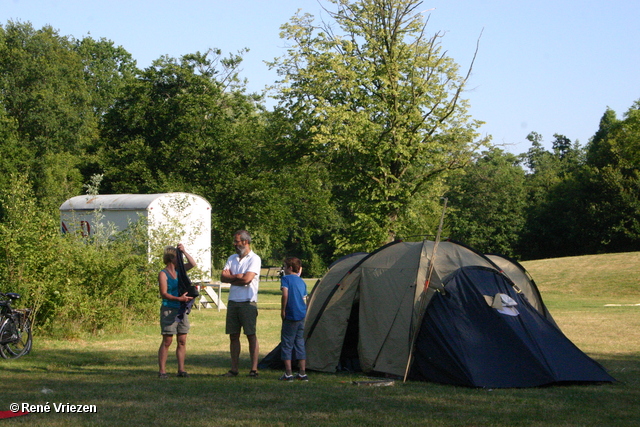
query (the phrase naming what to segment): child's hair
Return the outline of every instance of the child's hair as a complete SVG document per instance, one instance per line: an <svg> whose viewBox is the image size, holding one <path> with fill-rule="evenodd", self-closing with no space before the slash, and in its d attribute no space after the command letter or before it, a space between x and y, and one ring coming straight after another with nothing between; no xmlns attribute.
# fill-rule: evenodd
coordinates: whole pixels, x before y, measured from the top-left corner
<svg viewBox="0 0 640 427"><path fill-rule="evenodd" d="M175 247L170 246L166 246L164 250L163 259L164 264L168 264L176 260L176 255L177 251Z"/></svg>
<svg viewBox="0 0 640 427"><path fill-rule="evenodd" d="M301 267L301 260L295 257L288 257L284 259L284 264L285 268L290 268L294 273L298 273L299 272Z"/></svg>

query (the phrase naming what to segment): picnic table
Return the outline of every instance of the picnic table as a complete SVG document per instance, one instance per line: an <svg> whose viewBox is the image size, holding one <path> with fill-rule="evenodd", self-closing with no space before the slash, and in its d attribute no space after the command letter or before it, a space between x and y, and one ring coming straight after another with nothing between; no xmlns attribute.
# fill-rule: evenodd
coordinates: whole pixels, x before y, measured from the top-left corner
<svg viewBox="0 0 640 427"><path fill-rule="evenodd" d="M203 308L213 308L214 304L217 307L218 311L226 309L226 304L222 301L221 294L223 288L228 289L230 288L230 284L217 281L215 282L203 282L196 284L200 293L196 305L198 309Z"/></svg>

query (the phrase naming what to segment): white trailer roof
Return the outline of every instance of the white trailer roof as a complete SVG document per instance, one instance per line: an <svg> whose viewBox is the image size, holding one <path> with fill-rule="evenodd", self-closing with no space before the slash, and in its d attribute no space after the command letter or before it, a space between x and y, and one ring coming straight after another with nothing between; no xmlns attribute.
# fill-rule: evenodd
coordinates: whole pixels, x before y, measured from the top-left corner
<svg viewBox="0 0 640 427"><path fill-rule="evenodd" d="M89 195L84 195L73 197L65 201L59 208L62 211L77 211L88 210L93 211L98 209L109 210L146 210L153 207L152 204L162 198L173 197L177 195L187 195L187 193L160 193L158 194L122 194L100 195L91 196ZM189 197L196 197L202 199L208 206L209 204L205 199L189 193Z"/></svg>

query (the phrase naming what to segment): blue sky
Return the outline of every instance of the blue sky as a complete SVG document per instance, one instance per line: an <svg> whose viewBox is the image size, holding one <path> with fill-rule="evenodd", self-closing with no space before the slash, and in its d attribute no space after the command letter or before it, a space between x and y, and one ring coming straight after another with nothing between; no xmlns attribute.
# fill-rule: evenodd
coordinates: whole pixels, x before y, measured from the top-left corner
<svg viewBox="0 0 640 427"><path fill-rule="evenodd" d="M492 135L493 142L514 153L524 152L530 147L525 135L532 131L540 133L549 148L555 132L585 145L598 128L599 121L608 106L621 117L640 96L640 2L633 0L586 1L560 0L519 1L515 0L425 0L420 8L431 9L428 33L447 32L441 44L464 71L469 66L480 34L480 45L466 97L470 101L472 118L487 122L480 130L483 135ZM201 0L0 0L0 24L4 25L9 20L31 22L36 29L49 24L61 34L81 38L87 34L96 39L104 37L125 48L144 69L163 54L175 57L215 47L228 54L247 47L251 50L244 56L242 76L248 79L250 91L258 91L275 81L276 75L263 63L283 54L285 42L279 38L279 27L299 10L327 19L320 5L332 6L324 0Z"/></svg>

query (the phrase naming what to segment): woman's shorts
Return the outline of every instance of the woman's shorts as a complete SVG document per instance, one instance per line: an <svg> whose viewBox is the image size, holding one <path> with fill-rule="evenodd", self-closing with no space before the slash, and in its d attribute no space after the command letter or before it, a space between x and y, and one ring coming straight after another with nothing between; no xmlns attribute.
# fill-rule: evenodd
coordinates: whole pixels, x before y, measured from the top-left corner
<svg viewBox="0 0 640 427"><path fill-rule="evenodd" d="M160 313L161 335L170 335L185 334L189 333L190 325L188 317L186 313L181 321L177 321L176 317L179 313L180 309L161 306Z"/></svg>

